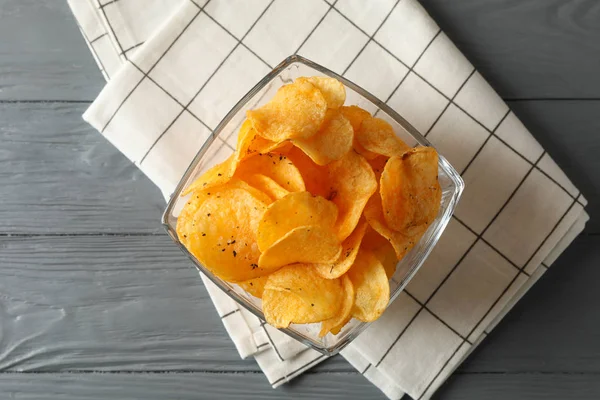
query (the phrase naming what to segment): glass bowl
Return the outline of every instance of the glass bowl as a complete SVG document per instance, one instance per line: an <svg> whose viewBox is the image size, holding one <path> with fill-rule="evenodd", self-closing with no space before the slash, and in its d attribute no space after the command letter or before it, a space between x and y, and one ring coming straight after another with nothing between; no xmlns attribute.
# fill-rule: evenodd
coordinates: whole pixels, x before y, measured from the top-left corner
<svg viewBox="0 0 600 400"><path fill-rule="evenodd" d="M214 275L192 255L178 239L176 232L177 216L187 201L187 197L181 197L180 193L205 171L216 164L223 161L235 151L238 130L244 120L247 110L256 108L268 102L279 88L301 76L328 76L336 78L345 85L347 93L346 105L357 105L388 121L393 127L397 135L409 145L432 146L429 142L410 124L383 102L355 84L331 71L305 58L295 55L287 58L266 76L239 101L221 122L193 160L174 192L163 216L162 221L169 235L190 258L198 269L242 306L264 321L260 299L254 297L236 285L225 281ZM441 154L439 160L439 179L442 191L441 207L438 216L412 250L398 263L396 271L390 280L390 304L395 300L421 266L437 242L450 219L464 187L463 179ZM353 319L336 335L329 334L319 339L320 323L312 324L293 324L281 331L322 353L328 355L335 354L357 337L369 324Z"/></svg>

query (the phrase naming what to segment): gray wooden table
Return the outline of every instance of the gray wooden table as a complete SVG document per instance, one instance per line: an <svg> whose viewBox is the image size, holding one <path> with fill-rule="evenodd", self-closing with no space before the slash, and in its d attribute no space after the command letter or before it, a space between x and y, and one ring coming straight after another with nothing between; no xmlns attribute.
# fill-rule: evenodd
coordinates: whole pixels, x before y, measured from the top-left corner
<svg viewBox="0 0 600 400"><path fill-rule="evenodd" d="M81 120L81 115L103 86L103 80L63 0L0 0L0 397L34 399L132 398L154 399L273 398L348 399L383 398L382 394L337 356L283 388L272 390L253 360L240 361L191 265L169 241L158 222L164 203L157 189L104 139ZM586 230L439 392L438 399L600 399L600 73L600 1L592 0L422 0L433 16L492 84L587 197L592 218Z"/></svg>

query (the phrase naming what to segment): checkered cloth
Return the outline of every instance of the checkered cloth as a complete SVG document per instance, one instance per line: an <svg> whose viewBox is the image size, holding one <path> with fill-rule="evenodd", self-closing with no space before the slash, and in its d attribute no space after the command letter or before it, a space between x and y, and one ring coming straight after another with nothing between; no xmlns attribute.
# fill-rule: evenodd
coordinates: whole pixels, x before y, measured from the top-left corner
<svg viewBox="0 0 600 400"><path fill-rule="evenodd" d="M583 229L587 219L585 199L473 66L467 61L416 0L381 0L366 2L359 0L69 0L85 39L109 83L83 117L151 178L168 198L197 151L235 102L275 65L291 54L298 53L338 72L385 101L424 134L461 173L467 186L454 216L437 246L415 278L384 315L341 353L345 358L392 400L407 394L416 399L428 399ZM219 315L242 357L254 356L274 388L327 358L256 319L204 278ZM235 142L226 139L222 146L235 146Z"/></svg>

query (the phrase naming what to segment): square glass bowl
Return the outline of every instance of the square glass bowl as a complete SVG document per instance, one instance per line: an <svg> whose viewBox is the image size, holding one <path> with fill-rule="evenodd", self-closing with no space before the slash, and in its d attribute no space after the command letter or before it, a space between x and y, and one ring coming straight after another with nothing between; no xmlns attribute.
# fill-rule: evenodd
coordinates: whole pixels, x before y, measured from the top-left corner
<svg viewBox="0 0 600 400"><path fill-rule="evenodd" d="M286 59L265 77L238 102L217 127L192 162L174 192L163 216L162 221L169 235L191 259L199 270L243 307L264 321L260 299L254 297L235 284L227 282L214 275L192 255L178 239L176 232L177 217L190 196L181 197L181 192L203 173L217 163L222 162L233 153L236 146L238 130L245 119L247 110L257 108L268 102L279 88L302 76L329 76L337 79L345 85L347 94L346 105L357 105L386 120L392 125L397 135L410 146L432 146L416 129L383 102L355 84L327 69L302 57L294 55ZM396 271L390 280L390 304L395 300L429 255L449 221L464 187L463 179L441 154L439 160L439 180L442 191L441 207L438 216L412 250L398 263ZM353 319L336 335L329 334L319 339L320 323L310 324L293 324L281 331L324 354L332 355L338 352L360 334L370 324Z"/></svg>

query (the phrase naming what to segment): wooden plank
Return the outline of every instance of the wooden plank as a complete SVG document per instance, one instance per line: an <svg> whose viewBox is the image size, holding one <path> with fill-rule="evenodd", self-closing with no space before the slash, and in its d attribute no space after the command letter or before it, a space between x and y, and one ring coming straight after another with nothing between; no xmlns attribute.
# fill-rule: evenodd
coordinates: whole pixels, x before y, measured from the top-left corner
<svg viewBox="0 0 600 400"><path fill-rule="evenodd" d="M529 372L600 373L600 321L597 316L600 305L600 294L596 286L600 279L600 235L582 235L565 251L557 261L531 290L515 307L465 363L458 370L462 372L510 373L521 372Z"/></svg>
<svg viewBox="0 0 600 400"><path fill-rule="evenodd" d="M600 392L600 381L597 374L572 374L551 373L547 374L456 374L440 389L434 399L453 400L475 399L498 400L537 400L560 399L597 400Z"/></svg>
<svg viewBox="0 0 600 400"><path fill-rule="evenodd" d="M164 236L62 236L58 237L0 237L0 320L3 326L3 339L0 343L0 371L60 371L79 370L102 371L131 370L258 371L253 361L241 361L225 332L205 290L187 258ZM595 287L600 278L599 262L600 236L582 236L577 240L500 326L461 370L471 372L600 371L600 355L596 346L600 332L596 311L600 306L600 296ZM335 358L319 369L328 371L353 370L343 359Z"/></svg>
<svg viewBox="0 0 600 400"><path fill-rule="evenodd" d="M598 75L600 68L600 3L596 0L467 0L457 1L435 0L420 0L432 16L467 57L505 98L600 98L600 79Z"/></svg>
<svg viewBox="0 0 600 400"><path fill-rule="evenodd" d="M253 360L241 360L229 338L195 269L191 263L166 235L156 236L70 236L48 237L0 237L0 322L2 326L2 339L0 343L0 371L45 371L84 370L103 371L130 370L259 371ZM337 358L320 367L320 371L353 370L343 359Z"/></svg>
<svg viewBox="0 0 600 400"><path fill-rule="evenodd" d="M598 115L600 111L600 101L512 101L508 104L565 173L580 190L589 202L588 209L591 219L586 226L586 232L593 233L600 233L600 214L595 210L600 210L600 157L600 119Z"/></svg>
<svg viewBox="0 0 600 400"><path fill-rule="evenodd" d="M65 0L3 0L0 4L0 45L0 100L66 100L89 100L94 98L104 85L104 80L77 27L75 21Z"/></svg>
<svg viewBox="0 0 600 400"><path fill-rule="evenodd" d="M165 206L164 200L156 187L132 164L80 117L87 105L51 103L36 104L21 103L17 104L0 104L0 204L0 233L104 233L123 232L152 233L163 232L160 222L160 217Z"/></svg>
<svg viewBox="0 0 600 400"><path fill-rule="evenodd" d="M427 9L468 57L506 98L573 98L577 97L600 98L600 79L596 76L600 65L600 26L597 22L600 17L600 6L596 0L465 0L458 2L439 0L421 0ZM11 37L0 42L0 99L19 100L59 99L78 100L93 100L102 87L104 82L93 59L81 37L65 1L5 0L0 5L0 37Z"/></svg>
<svg viewBox="0 0 600 400"><path fill-rule="evenodd" d="M84 121L80 117L87 105L79 104L42 103L19 103L15 104L0 104L0 120L4 121L0 129L0 205L0 232L34 234L61 233L158 233L163 231L158 222L165 206L161 194L144 175ZM522 101L509 103L589 200L589 210L600 209L600 181L596 178L600 173L600 142L596 134L600 131L600 121L597 117L600 101ZM592 212L587 232L600 232L600 216Z"/></svg>
<svg viewBox="0 0 600 400"><path fill-rule="evenodd" d="M51 400L109 399L116 398L124 400L135 399L143 399L147 400L160 399L196 400L203 399L243 399L247 400L270 399L322 399L326 400L356 398L361 399L387 399L384 395L364 378L356 373L310 374L297 378L291 383L274 390L270 386L262 374L231 373L217 374L196 373L184 374L135 374L0 374L0 392L10 397L28 399Z"/></svg>

